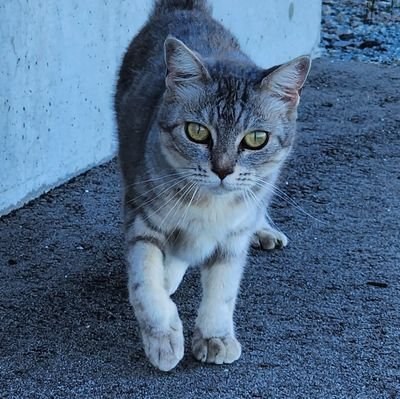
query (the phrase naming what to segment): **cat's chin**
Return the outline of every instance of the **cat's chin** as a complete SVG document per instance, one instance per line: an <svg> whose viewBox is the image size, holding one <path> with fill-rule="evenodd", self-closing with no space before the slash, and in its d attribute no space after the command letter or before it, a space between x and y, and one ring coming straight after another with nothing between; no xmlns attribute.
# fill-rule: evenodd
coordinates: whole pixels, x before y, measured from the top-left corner
<svg viewBox="0 0 400 399"><path fill-rule="evenodd" d="M233 193L233 192L237 191L236 189L227 185L223 183L222 183L211 186L208 186L207 189L211 194L220 196L224 195L228 195Z"/></svg>

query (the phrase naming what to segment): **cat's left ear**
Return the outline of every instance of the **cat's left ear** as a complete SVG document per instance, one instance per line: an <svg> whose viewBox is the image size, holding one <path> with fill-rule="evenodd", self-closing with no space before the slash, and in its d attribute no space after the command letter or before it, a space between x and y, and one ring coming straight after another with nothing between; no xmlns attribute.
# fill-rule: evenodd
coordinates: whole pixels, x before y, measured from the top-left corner
<svg viewBox="0 0 400 399"><path fill-rule="evenodd" d="M261 83L261 87L286 102L290 103L291 106L297 106L299 101L300 92L307 78L311 65L311 58L308 56L301 56L291 61L276 68L263 79Z"/></svg>

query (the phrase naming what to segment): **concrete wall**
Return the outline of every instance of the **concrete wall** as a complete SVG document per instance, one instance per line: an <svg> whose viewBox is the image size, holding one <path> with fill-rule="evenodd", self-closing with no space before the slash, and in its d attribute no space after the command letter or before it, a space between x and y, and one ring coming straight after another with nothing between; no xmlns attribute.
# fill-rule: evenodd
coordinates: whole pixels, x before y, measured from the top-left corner
<svg viewBox="0 0 400 399"><path fill-rule="evenodd" d="M112 98L116 73L124 50L132 37L144 22L152 4L152 0L1 0L0 6L0 216L77 174L112 157L116 150L115 131L112 109ZM244 48L260 65L267 67L315 50L319 40L320 10L320 0L209 0L214 9L214 15L237 35Z"/></svg>

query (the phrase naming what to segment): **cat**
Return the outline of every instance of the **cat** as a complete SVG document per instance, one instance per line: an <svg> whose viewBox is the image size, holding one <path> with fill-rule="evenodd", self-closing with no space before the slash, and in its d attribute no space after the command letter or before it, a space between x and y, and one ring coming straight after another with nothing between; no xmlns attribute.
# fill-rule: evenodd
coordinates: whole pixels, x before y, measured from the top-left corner
<svg viewBox="0 0 400 399"><path fill-rule="evenodd" d="M133 40L124 56L116 89L115 104L119 141L119 157L124 186L124 223L127 251L129 299L139 325L145 352L150 362L160 370L167 371L175 367L184 355L184 340L181 321L175 304L170 297L176 291L189 265L201 267L202 297L192 338L192 351L195 358L202 362L221 364L234 362L241 356L241 346L235 336L233 314L241 277L249 247L253 243L264 249L286 246L287 236L271 227L266 209L270 200L279 171L289 153L293 143L300 92L310 69L310 57L303 56L285 64L266 69L256 66L240 48L237 40L219 23L212 18L210 7L205 0L156 0L148 21Z"/></svg>

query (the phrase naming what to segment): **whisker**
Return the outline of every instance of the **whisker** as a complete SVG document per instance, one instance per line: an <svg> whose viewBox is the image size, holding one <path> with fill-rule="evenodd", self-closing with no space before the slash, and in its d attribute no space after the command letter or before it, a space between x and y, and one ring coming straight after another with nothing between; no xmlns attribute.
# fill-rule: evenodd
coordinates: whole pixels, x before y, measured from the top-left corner
<svg viewBox="0 0 400 399"><path fill-rule="evenodd" d="M268 190L272 191L277 197L287 202L297 209L297 210L311 218L321 223L326 225L327 223L321 220L314 216L309 213L299 205L289 196L277 187L269 182L265 181L262 179L258 179L257 181L253 181L253 183L260 187L265 188Z"/></svg>
<svg viewBox="0 0 400 399"><path fill-rule="evenodd" d="M137 209L139 209L148 204L152 202L158 198L162 195L178 185L190 176L190 175L186 176L173 179L155 186L134 198L128 201L128 203L131 203L136 201L143 197L149 193L154 191L166 185L170 185L168 187L163 189L160 193L157 193L156 197L151 198L140 205ZM173 183L172 185L170 184Z"/></svg>
<svg viewBox="0 0 400 399"><path fill-rule="evenodd" d="M277 230L281 232L282 232L278 226L277 226L268 213L267 209L264 215L266 217L267 221L270 225L271 226Z"/></svg>
<svg viewBox="0 0 400 399"><path fill-rule="evenodd" d="M261 207L259 208L264 210L264 216L271 227L275 228L276 230L281 231L277 225L274 222L268 213L267 207L266 204L263 204L262 201L257 198L254 192L250 189L251 194L255 197L254 198L260 206Z"/></svg>
<svg viewBox="0 0 400 399"><path fill-rule="evenodd" d="M253 192L250 187L249 191L250 197L253 201L255 203L256 207L261 209L265 207L264 203L263 205L260 199L258 199L254 192Z"/></svg>
<svg viewBox="0 0 400 399"><path fill-rule="evenodd" d="M249 198L248 190L250 189L246 189L243 193L243 199L246 205L247 210L249 210L249 204L250 206L249 202L250 201Z"/></svg>
<svg viewBox="0 0 400 399"><path fill-rule="evenodd" d="M190 207L199 189L197 186L196 188L195 186L195 190L192 197L189 202L188 206L186 208L183 219L179 222L181 223L184 223L186 217L189 209L190 209ZM194 185L196 186L196 184Z"/></svg>
<svg viewBox="0 0 400 399"><path fill-rule="evenodd" d="M134 186L146 183L153 182L157 181L162 180L169 177L173 177L180 178L178 177L188 176L192 174L187 171L185 173L183 172L177 172L149 179L137 181L125 187L130 188Z"/></svg>
<svg viewBox="0 0 400 399"><path fill-rule="evenodd" d="M178 203L182 203L186 197L192 189L192 188L196 186L196 183L192 183L192 184L190 187L178 201L180 202ZM174 228L171 231L166 240L168 242L170 238L176 229L182 222L182 216L176 223ZM172 217L175 217L176 214L179 208L180 207L177 207ZM198 188L196 188L195 193L197 192ZM186 211L190 208L188 207L187 206ZM193 196L192 199L194 198Z"/></svg>
<svg viewBox="0 0 400 399"><path fill-rule="evenodd" d="M162 209L166 207L168 203L169 203L180 194L180 191L177 191L174 195L165 202L163 202L161 206L151 213L147 215L148 216L144 219L147 220L152 216L156 214ZM185 189L188 185L189 187L191 183L186 183L181 191ZM163 222L165 219L164 217Z"/></svg>
<svg viewBox="0 0 400 399"><path fill-rule="evenodd" d="M180 168L176 168L176 170L183 170L187 171L186 170L196 171L199 169L196 167L178 167Z"/></svg>
<svg viewBox="0 0 400 399"><path fill-rule="evenodd" d="M167 214L163 219L160 224L160 226L163 226L164 222L166 221L168 217L171 213L178 205L181 201L192 188L195 184L195 183L191 182L193 183L187 183L181 191L181 192L176 193L173 198L177 197L176 196L176 195L181 194L181 195L177 200L173 206L168 212ZM184 191L182 195L182 192L184 190L186 191ZM169 201L165 204L166 205ZM175 211L174 216L176 213Z"/></svg>

